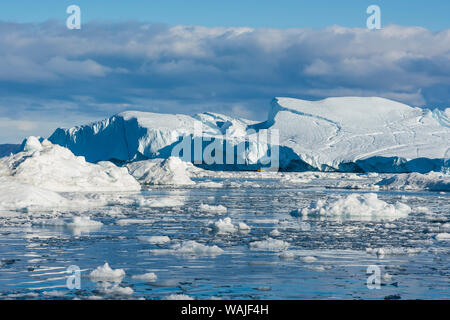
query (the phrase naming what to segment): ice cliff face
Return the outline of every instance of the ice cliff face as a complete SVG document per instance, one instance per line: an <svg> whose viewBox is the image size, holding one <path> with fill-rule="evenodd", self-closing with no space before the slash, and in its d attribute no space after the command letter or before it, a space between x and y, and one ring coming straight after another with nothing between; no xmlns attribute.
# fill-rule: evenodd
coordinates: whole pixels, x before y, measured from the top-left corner
<svg viewBox="0 0 450 320"><path fill-rule="evenodd" d="M49 139L53 143L69 148L76 155L81 155L91 162L106 160L133 161L156 158L168 158L183 138L188 136L193 140L205 138L222 140L226 139L231 145L237 146L244 136L248 141L243 152L236 152L235 159L243 159L243 165L228 167L232 169L254 168L247 164L256 164L264 155L267 149L254 137L261 132L279 130L279 141L280 169L298 171L307 170L399 172L424 172L440 170L449 151L450 145L450 109L430 111L412 107L386 99L376 98L342 97L315 101L309 101L287 98L274 98L267 122L259 123L243 119L236 119L219 114L207 113L192 116L134 112L124 112L102 121L69 129L57 129ZM205 167L220 169L226 168L212 164ZM204 149L210 142L201 141ZM203 130L198 133L199 126ZM191 161L195 160L193 155Z"/></svg>

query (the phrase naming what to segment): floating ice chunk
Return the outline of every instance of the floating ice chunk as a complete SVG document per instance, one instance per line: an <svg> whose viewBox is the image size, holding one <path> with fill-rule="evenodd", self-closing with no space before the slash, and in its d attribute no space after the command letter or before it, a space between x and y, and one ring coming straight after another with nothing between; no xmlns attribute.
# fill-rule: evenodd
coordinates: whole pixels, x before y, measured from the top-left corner
<svg viewBox="0 0 450 320"><path fill-rule="evenodd" d="M202 182L197 182L196 187L203 188L223 188L223 184L219 182L209 181L206 181Z"/></svg>
<svg viewBox="0 0 450 320"><path fill-rule="evenodd" d="M171 239L167 236L138 236L137 239L142 242L152 244L165 244L171 242Z"/></svg>
<svg viewBox="0 0 450 320"><path fill-rule="evenodd" d="M331 216L352 219L368 220L380 218L385 219L393 219L405 217L411 212L411 208L408 205L398 202L395 205L389 204L379 199L375 193L369 193L365 194L352 194L346 197L341 197L334 201L327 202L321 199L311 204L309 208L305 208L300 211L303 216L312 216L316 215L321 216Z"/></svg>
<svg viewBox="0 0 450 320"><path fill-rule="evenodd" d="M122 269L117 269L113 270L109 265L107 262L102 266L98 267L90 273L90 279L95 282L101 281L105 281L120 282L125 275L125 271Z"/></svg>
<svg viewBox="0 0 450 320"><path fill-rule="evenodd" d="M323 272L327 269L323 266L309 266L306 268L312 271L321 272Z"/></svg>
<svg viewBox="0 0 450 320"><path fill-rule="evenodd" d="M250 245L250 249L255 250L279 251L283 251L288 249L289 245L290 244L282 240L272 239L273 238L269 238L266 240L251 242Z"/></svg>
<svg viewBox="0 0 450 320"><path fill-rule="evenodd" d="M271 236L275 237L280 235L280 233L278 229L273 229L270 233Z"/></svg>
<svg viewBox="0 0 450 320"><path fill-rule="evenodd" d="M303 261L301 262L309 263L317 261L317 258L316 258L312 256L302 256L304 257L299 257L299 260Z"/></svg>
<svg viewBox="0 0 450 320"><path fill-rule="evenodd" d="M90 217L74 217L72 221L65 224L65 228L66 227L71 230L75 235L79 235L84 232L88 232L87 233L99 230L102 226L104 224L98 221L91 220Z"/></svg>
<svg viewBox="0 0 450 320"><path fill-rule="evenodd" d="M190 241L185 241L180 244L175 245L169 250L152 250L151 252L158 254L159 253L168 253L184 255L191 256L214 256L223 254L224 250L215 245L213 246L209 246L198 243L196 241L188 240Z"/></svg>
<svg viewBox="0 0 450 320"><path fill-rule="evenodd" d="M73 218L72 222L67 223L66 226L69 228L74 228L93 227L100 227L104 224L100 222L92 220L91 219L90 217L86 217L82 216L84 217L73 217Z"/></svg>
<svg viewBox="0 0 450 320"><path fill-rule="evenodd" d="M210 225L213 229L216 232L220 234L229 233L233 233L237 231L238 230L236 226L232 224L231 220L232 219L228 217L224 219L220 219L214 223Z"/></svg>
<svg viewBox="0 0 450 320"><path fill-rule="evenodd" d="M181 199L177 198L170 198L166 198L154 199L140 198L136 200L135 205L141 207L174 207L183 206L185 203Z"/></svg>
<svg viewBox="0 0 450 320"><path fill-rule="evenodd" d="M123 287L118 284L115 284L115 285L107 287L102 288L99 292L103 295L120 296L128 296L133 294L134 292L134 290L130 287Z"/></svg>
<svg viewBox="0 0 450 320"><path fill-rule="evenodd" d="M450 233L440 233L435 236L435 237L437 241L450 241Z"/></svg>
<svg viewBox="0 0 450 320"><path fill-rule="evenodd" d="M446 231L450 231L450 223L445 223L441 225L440 228L441 230Z"/></svg>
<svg viewBox="0 0 450 320"><path fill-rule="evenodd" d="M215 205L202 204L199 206L199 210L205 212L223 213L225 213L227 212L227 208L225 206L221 205L219 205L215 206Z"/></svg>
<svg viewBox="0 0 450 320"><path fill-rule="evenodd" d="M135 191L140 190L140 185L128 172L126 168L121 168L116 166L110 162L100 162L96 164L86 162L84 157L77 157L68 149L57 145L53 145L45 139L42 143L34 137L31 137L24 142L24 151L0 159L0 167L3 167L0 174L12 177L18 182L33 185L41 188L58 192L87 191Z"/></svg>
<svg viewBox="0 0 450 320"><path fill-rule="evenodd" d="M250 231L251 229L252 228L245 223L241 222L238 225L239 230L242 231Z"/></svg>
<svg viewBox="0 0 450 320"><path fill-rule="evenodd" d="M189 185L196 184L190 178L188 170L188 166L192 166L192 164L188 164L177 157L170 157L166 159L157 159L134 162L127 165L130 172L141 183L153 185Z"/></svg>
<svg viewBox="0 0 450 320"><path fill-rule="evenodd" d="M133 279L146 282L152 282L157 280L157 277L155 273L149 272L151 273L147 273L140 275L136 275L132 276L132 280Z"/></svg>
<svg viewBox="0 0 450 320"><path fill-rule="evenodd" d="M388 273L383 273L382 275L382 279L384 282L385 283L390 282L392 279L392 275L391 275Z"/></svg>
<svg viewBox="0 0 450 320"><path fill-rule="evenodd" d="M116 224L123 226L134 224L152 224L156 221L153 219L121 219L116 221Z"/></svg>
<svg viewBox="0 0 450 320"><path fill-rule="evenodd" d="M286 260L290 260L295 258L295 254L291 252L287 251L283 252L279 255L280 260L281 259Z"/></svg>
<svg viewBox="0 0 450 320"><path fill-rule="evenodd" d="M407 255L412 254L410 255L416 254L422 252L423 249L417 248L392 247L386 247L384 248L366 248L366 252L369 254L374 254L378 256L379 257L383 257L386 255Z"/></svg>
<svg viewBox="0 0 450 320"><path fill-rule="evenodd" d="M376 184L383 189L394 190L417 190L440 191L450 191L450 175L442 173L434 172L430 172L426 174L414 173L400 174L390 177L383 179Z"/></svg>
<svg viewBox="0 0 450 320"><path fill-rule="evenodd" d="M187 295L181 294L172 294L170 295L165 297L164 300L194 300L194 298Z"/></svg>

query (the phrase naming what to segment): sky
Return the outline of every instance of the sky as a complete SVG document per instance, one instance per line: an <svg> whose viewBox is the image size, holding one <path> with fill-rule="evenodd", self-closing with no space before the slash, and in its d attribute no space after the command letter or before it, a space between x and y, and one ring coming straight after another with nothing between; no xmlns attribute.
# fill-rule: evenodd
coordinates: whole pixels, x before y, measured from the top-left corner
<svg viewBox="0 0 450 320"><path fill-rule="evenodd" d="M210 111L257 120L265 120L271 99L277 95L316 100L332 96L382 96L418 107L439 108L450 107L450 11L450 0L413 1L318 0L314 1L286 0L272 1L236 0L220 1L181 0L149 1L49 0L31 1L0 1L0 143L17 143L29 135L49 136L56 127L67 127L105 118L125 110L194 114L199 112ZM67 7L73 3L81 7L81 30L68 30L65 24ZM381 30L368 30L366 7L376 3L381 9Z"/></svg>

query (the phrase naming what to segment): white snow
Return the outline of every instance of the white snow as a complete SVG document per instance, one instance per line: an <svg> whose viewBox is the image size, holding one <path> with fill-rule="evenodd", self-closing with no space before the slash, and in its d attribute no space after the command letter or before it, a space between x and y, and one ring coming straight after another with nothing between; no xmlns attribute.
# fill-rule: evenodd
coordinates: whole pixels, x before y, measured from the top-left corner
<svg viewBox="0 0 450 320"><path fill-rule="evenodd" d="M250 249L255 250L279 251L283 251L288 249L289 245L290 244L282 240L273 239L271 238L266 239L268 240L255 241L250 243Z"/></svg>
<svg viewBox="0 0 450 320"><path fill-rule="evenodd" d="M167 159L157 159L134 162L127 165L130 173L139 181L144 184L155 185L190 185L195 184L190 178L188 170L188 165L192 166L192 164L184 162L179 157L170 157Z"/></svg>
<svg viewBox="0 0 450 320"><path fill-rule="evenodd" d="M85 161L84 157L77 157L69 150L58 145L53 145L47 140L43 140L42 143L35 137L30 137L24 141L24 151L0 159L0 176L5 176L13 178L17 182L35 186L40 188L58 192L64 192L79 191L83 192L92 191L135 191L140 190L140 185L128 172L126 168L120 168L109 162L101 162L97 164L89 163Z"/></svg>
<svg viewBox="0 0 450 320"><path fill-rule="evenodd" d="M389 204L382 200L378 199L377 193L366 193L364 194L351 194L346 197L340 197L334 200L325 201L321 199L312 203L309 208L304 208L298 211L305 217L308 216L329 216L342 218L368 220L380 218L385 219L393 219L405 217L411 212L411 208L408 205L398 202L395 205Z"/></svg>
<svg viewBox="0 0 450 320"><path fill-rule="evenodd" d="M95 282L102 281L106 281L121 282L121 281L125 275L125 271L122 269L112 269L107 262L102 266L98 267L90 273L90 279Z"/></svg>
<svg viewBox="0 0 450 320"><path fill-rule="evenodd" d="M415 173L401 174L390 177L383 179L376 184L382 189L395 190L417 190L440 191L450 191L450 175L442 173L436 172L430 172L426 174Z"/></svg>

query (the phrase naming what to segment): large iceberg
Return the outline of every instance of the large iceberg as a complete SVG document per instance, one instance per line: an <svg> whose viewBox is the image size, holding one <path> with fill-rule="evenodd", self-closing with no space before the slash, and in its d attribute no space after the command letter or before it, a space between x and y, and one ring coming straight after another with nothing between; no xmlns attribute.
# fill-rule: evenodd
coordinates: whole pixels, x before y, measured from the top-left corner
<svg viewBox="0 0 450 320"><path fill-rule="evenodd" d="M158 158L170 158L187 137L194 147L199 140L203 150L219 140L223 147L215 150L215 157L226 158L232 153L233 165L204 162L198 165L211 169L224 169L241 170L263 168L262 159L266 160L274 147L278 155L277 168L287 171L319 170L324 171L383 172L418 172L423 173L440 170L448 164L450 133L450 110L431 110L411 107L401 103L381 98L342 97L314 101L286 98L274 98L267 121L261 122L233 118L219 114L207 113L191 116L136 112L131 111L120 113L105 120L68 129L57 129L48 140L68 148L76 155L84 156L88 162L109 161L127 162ZM261 142L259 135L268 132L275 132L280 136L276 143L269 139ZM186 160L193 162L197 160L194 149Z"/></svg>

